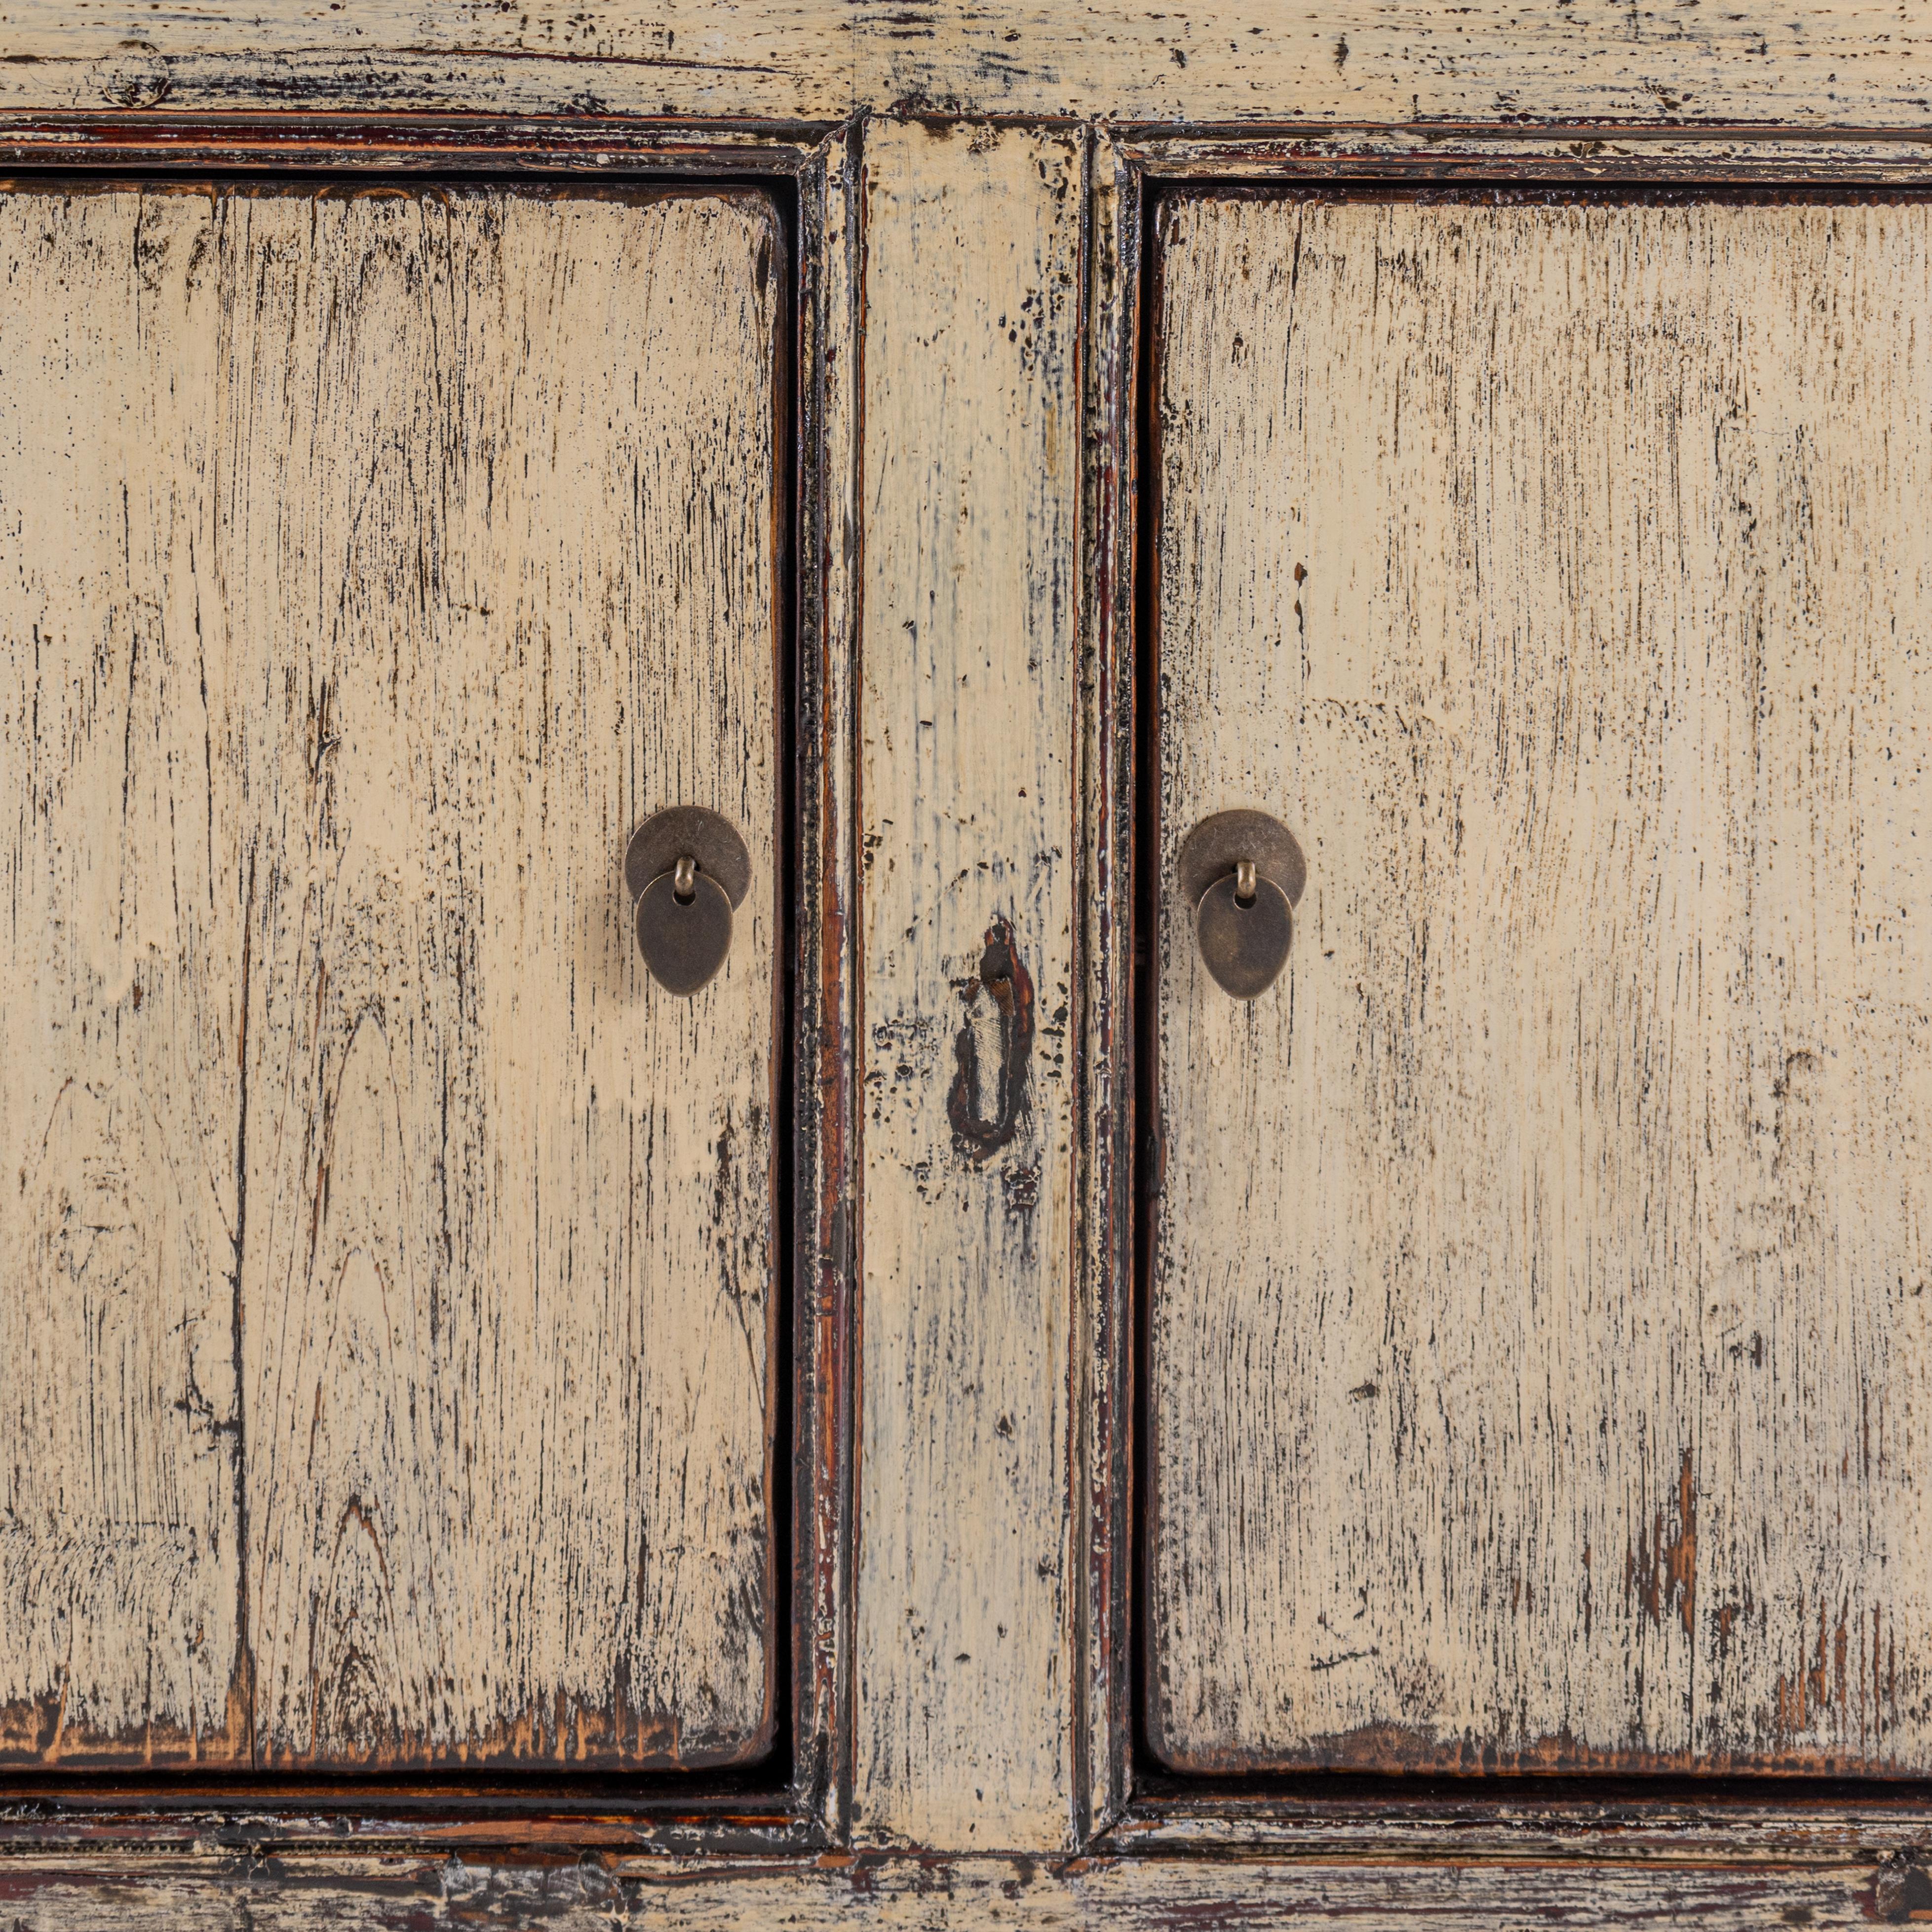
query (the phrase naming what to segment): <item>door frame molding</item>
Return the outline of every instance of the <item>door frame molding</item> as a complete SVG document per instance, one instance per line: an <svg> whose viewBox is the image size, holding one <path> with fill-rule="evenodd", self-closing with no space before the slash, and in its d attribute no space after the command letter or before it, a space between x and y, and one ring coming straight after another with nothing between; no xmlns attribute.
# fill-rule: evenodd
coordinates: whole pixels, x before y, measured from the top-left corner
<svg viewBox="0 0 1932 1932"><path fill-rule="evenodd" d="M779 1742L766 1763L740 1772L589 1774L539 1766L515 1774L442 1770L380 1777L119 1772L24 1766L0 1771L0 1857L43 1850L322 1846L455 1857L477 1846L514 1855L811 1852L845 1836L852 1791L852 1479L856 1310L850 1261L855 1182L853 790L857 588L856 445L860 209L854 124L773 124L436 114L169 113L147 110L0 117L0 170L10 182L202 180L357 184L377 181L760 188L771 193L786 232L791 300L781 322L778 410L779 633L790 688L779 692L783 872L777 1072L787 1115L775 1140L774 1196L782 1314L774 1379L774 1534L779 1544Z"/></svg>

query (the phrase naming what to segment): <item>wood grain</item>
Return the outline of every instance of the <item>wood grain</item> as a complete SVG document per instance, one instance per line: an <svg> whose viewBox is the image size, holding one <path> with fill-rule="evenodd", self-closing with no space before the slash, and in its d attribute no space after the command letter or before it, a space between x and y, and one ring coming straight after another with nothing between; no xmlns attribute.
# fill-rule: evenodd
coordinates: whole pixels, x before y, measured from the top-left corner
<svg viewBox="0 0 1932 1932"><path fill-rule="evenodd" d="M864 1209L855 1829L863 1839L943 1846L1061 1845L1071 1827L1068 1445L1073 1132L1067 1052L1074 970L1075 682L1082 151L1071 136L880 124L868 131L865 176L868 245L864 416L865 583L860 717Z"/></svg>
<svg viewBox="0 0 1932 1932"><path fill-rule="evenodd" d="M158 1648L88 1550L195 1452L212 1468L167 1531L205 1542L215 1684L167 1684L154 1718L206 1734L238 1676L258 1763L708 1762L758 1755L773 1722L771 1377L776 664L775 360L780 235L764 199L485 192L11 196L18 252L64 237L19 299L61 288L134 400L111 411L94 366L39 352L52 388L19 458L22 484L89 476L80 568L51 525L21 545L22 566L76 603L61 656L36 667L38 604L9 615L9 660L46 777L16 785L13 986L44 982L61 1011L8 1042L8 1161L24 1167L56 1096L61 1165L10 1198L9 1231L49 1257L8 1313L31 1322L65 1268L53 1203L115 1185L93 1249L134 1256L116 1279L125 1337L40 1322L32 1383L48 1392L138 1367L174 1404L116 1402L121 1474L98 1475L72 1424L8 1522L26 1583L58 1563L80 1578L66 1623L125 1672ZM628 932L620 860L632 826L670 802L721 809L748 838L757 879L721 979L687 1004L650 986ZM142 1749L127 1685L56 1669L46 1632L0 1649L27 1708L96 1708L122 1752ZM50 730L47 710L133 680L140 714ZM138 1001L155 1046L114 1054L122 1005ZM110 971L63 964L83 916ZM155 616L113 586L128 574L172 601ZM112 924L131 862L145 925ZM134 1154L187 1168L168 1197ZM128 1486L69 1513L65 1484ZM146 641L166 616L180 664ZM136 1240L136 1202L167 1240ZM40 1410L8 1408L21 1444ZM123 787L124 741L146 761Z"/></svg>
<svg viewBox="0 0 1932 1932"><path fill-rule="evenodd" d="M1747 1869L1576 1868L1281 1859L881 1860L745 1864L659 1858L517 1867L446 1858L283 1856L224 1872L201 1860L149 1857L96 1860L11 1859L0 1871L0 1900L23 1932L58 1932L109 1922L134 1932L259 1932L338 1925L426 1932L444 1927L661 1928L674 1932L880 1928L881 1932L986 1932L1019 1927L1133 1928L1168 1932L1194 1926L1346 1925L1361 1932L1408 1932L1411 1928L1696 1926L1714 1932L1760 1932L1766 1926L1858 1928L1906 1918L1928 1876L1923 1863L1850 1858L1834 1868L1796 1870L1769 1861Z"/></svg>
<svg viewBox="0 0 1932 1932"><path fill-rule="evenodd" d="M1932 90L1932 22L1904 0L1737 0L1724 8L1633 5L1623 0L1210 0L1179 11L1129 0L1014 0L905 6L870 0L604 0L569 9L504 8L485 0L284 0L158 11L143 0L105 0L80 12L52 0L16 0L6 11L0 106L15 112L222 110L244 104L833 121L862 109L1178 122L1517 122L1528 118L1925 129Z"/></svg>
<svg viewBox="0 0 1932 1932"><path fill-rule="evenodd" d="M179 326L212 228L206 200L52 194L0 196L0 724L6 829L0 842L0 1758L231 1762L249 1750L240 1597L238 1413L234 1288L239 1198L238 986L244 933L236 874L242 802L227 754L234 670L210 606L218 512L206 483L215 463L212 337Z"/></svg>
<svg viewBox="0 0 1932 1932"><path fill-rule="evenodd" d="M1164 236L1159 402L1161 875L1197 818L1238 803L1273 809L1301 837L1310 868L1287 974L1252 1006L1213 989L1171 895L1160 920L1159 1089L1163 1161L1153 1258L1153 1726L1163 1754L1186 1768L1328 1764L1926 1770L1932 1760L1932 1514L1925 1474L1932 895L1928 872L1932 542L1922 506L1932 460L1932 226L1923 207L1384 207L1201 199L1173 204Z"/></svg>
<svg viewBox="0 0 1932 1932"><path fill-rule="evenodd" d="M1138 632L1132 587L1138 531L1132 442L1138 402L1138 338L1143 195L1118 141L1097 137L1089 146L1086 320L1083 338L1082 634L1080 655L1080 1030L1074 1065L1080 1138L1076 1209L1072 1402L1076 1674L1072 1720L1077 1840L1118 1816L1132 1792L1134 1718L1132 1625L1135 1536L1132 1451L1134 1354L1139 1314L1133 1294L1137 1173L1133 1049Z"/></svg>

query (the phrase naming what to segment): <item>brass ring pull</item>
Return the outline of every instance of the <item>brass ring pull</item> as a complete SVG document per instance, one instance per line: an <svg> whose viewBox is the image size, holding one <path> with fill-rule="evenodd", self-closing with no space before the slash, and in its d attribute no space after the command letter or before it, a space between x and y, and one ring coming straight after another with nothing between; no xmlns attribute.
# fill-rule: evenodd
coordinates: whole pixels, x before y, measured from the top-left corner
<svg viewBox="0 0 1932 1932"><path fill-rule="evenodd" d="M634 927L637 943L654 979L668 992L679 998L692 995L716 976L728 952L733 932L733 914L748 890L751 868L748 853L736 831L718 814L697 807L671 807L652 815L632 837L624 861L627 886L635 897Z"/></svg>
<svg viewBox="0 0 1932 1932"><path fill-rule="evenodd" d="M1208 973L1222 988L1238 999L1252 1001L1274 983L1286 962L1292 938L1292 908L1305 886L1306 864L1297 842L1279 821L1256 810L1236 810L1215 814L1197 824L1182 846L1178 869L1181 896L1193 910L1197 943Z"/></svg>

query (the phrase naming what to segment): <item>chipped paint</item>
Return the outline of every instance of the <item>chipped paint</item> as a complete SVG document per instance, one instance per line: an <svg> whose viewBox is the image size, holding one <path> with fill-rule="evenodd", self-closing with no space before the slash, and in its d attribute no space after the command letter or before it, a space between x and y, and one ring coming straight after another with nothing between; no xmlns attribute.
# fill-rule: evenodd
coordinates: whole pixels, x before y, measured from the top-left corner
<svg viewBox="0 0 1932 1932"><path fill-rule="evenodd" d="M1082 142L1061 132L874 123L867 130L866 580L860 710L866 1198L856 1732L861 1843L1058 1850L1071 1842L1069 1391L1074 1166L1072 1098L1064 1054L1073 977L1075 606Z"/></svg>
<svg viewBox="0 0 1932 1932"><path fill-rule="evenodd" d="M1156 938L1161 1184L1153 1240L1150 1726L1174 1766L1912 1773L1932 1770L1932 1496L1924 1442L1932 1360L1918 1292L1932 1266L1932 1084L1929 1084L1932 668L1909 640L1932 630L1932 537L1920 504L1932 441L1932 209L1910 205L1545 206L1219 196L1205 190L1165 203L1158 419L1161 857L1206 813L1252 804L1280 815L1309 851L1309 881L1285 978L1251 1008L1216 994L1170 895Z"/></svg>
<svg viewBox="0 0 1932 1932"><path fill-rule="evenodd" d="M0 848L0 1170L22 1178L0 1192L0 1756L49 1762L287 1766L718 1764L762 1755L776 1724L773 1165L777 789L777 216L764 195L14 188L0 199L0 349L14 380L0 476L10 517L0 648L0 780L15 832ZM632 826L670 802L722 809L748 841L759 878L720 979L688 1004L655 996L629 937L619 866Z"/></svg>

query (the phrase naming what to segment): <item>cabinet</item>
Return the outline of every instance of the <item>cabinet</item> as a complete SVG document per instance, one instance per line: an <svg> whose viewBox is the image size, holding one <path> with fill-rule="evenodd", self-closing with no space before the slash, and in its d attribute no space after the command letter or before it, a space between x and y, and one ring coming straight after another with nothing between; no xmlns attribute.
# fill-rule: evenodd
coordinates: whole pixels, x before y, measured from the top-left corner
<svg viewBox="0 0 1932 1932"><path fill-rule="evenodd" d="M1928 1822L1924 816L1930 39L1851 0L1649 16L1591 0L1252 8L655 8L46 12L33 0L0 32L0 1892L9 1925L1168 1927L1186 1923L1856 1924L1932 1911ZM679 998L641 955L628 843L664 807L716 813L744 843L748 880L717 976ZM1189 836L1225 812L1264 812L1295 846L1281 972L1237 998L1203 960ZM1227 847L1211 879L1229 944L1252 855Z"/></svg>

